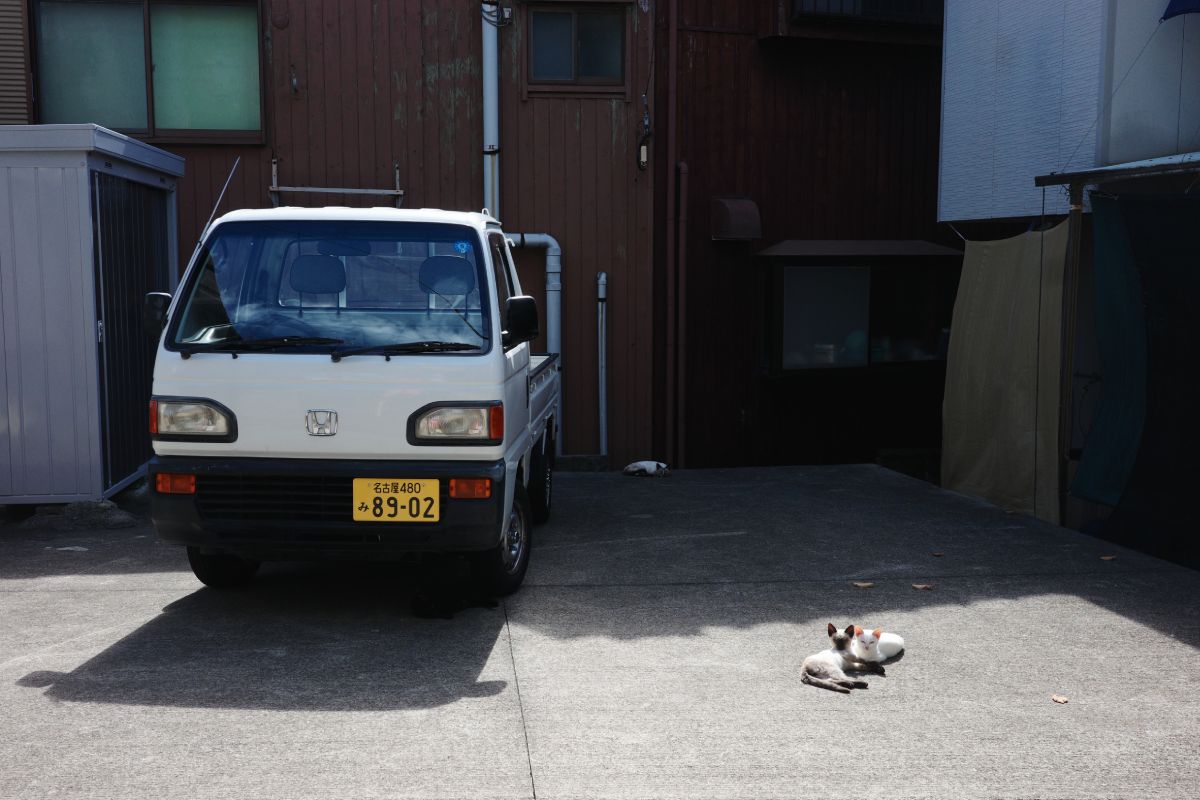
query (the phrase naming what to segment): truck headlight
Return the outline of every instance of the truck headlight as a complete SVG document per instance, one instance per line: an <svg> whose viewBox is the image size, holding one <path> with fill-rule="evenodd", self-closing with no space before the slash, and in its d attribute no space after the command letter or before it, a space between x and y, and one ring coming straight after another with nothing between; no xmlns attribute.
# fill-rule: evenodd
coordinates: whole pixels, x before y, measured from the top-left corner
<svg viewBox="0 0 1200 800"><path fill-rule="evenodd" d="M493 445L501 443L504 437L504 412L502 403L438 404L421 408L410 417L408 432L409 443L416 445L455 444L468 445Z"/></svg>
<svg viewBox="0 0 1200 800"><path fill-rule="evenodd" d="M153 438L160 440L185 439L209 439L228 442L236 439L236 419L229 409L214 401L203 399L177 398L155 398L150 401L150 432Z"/></svg>

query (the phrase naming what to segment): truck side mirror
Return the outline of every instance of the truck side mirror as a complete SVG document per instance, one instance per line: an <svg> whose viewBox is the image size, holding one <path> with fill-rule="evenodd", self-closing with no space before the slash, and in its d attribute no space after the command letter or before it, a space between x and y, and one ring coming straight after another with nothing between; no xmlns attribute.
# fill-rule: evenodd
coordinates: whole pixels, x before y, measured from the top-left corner
<svg viewBox="0 0 1200 800"><path fill-rule="evenodd" d="M533 296L511 296L507 301L505 312L505 327L502 333L502 340L503 346L508 347L535 339L539 334L539 328L537 304Z"/></svg>
<svg viewBox="0 0 1200 800"><path fill-rule="evenodd" d="M160 292L150 292L145 295L143 307L142 322L143 329L146 335L157 338L161 333L165 324L167 311L171 300L171 294Z"/></svg>

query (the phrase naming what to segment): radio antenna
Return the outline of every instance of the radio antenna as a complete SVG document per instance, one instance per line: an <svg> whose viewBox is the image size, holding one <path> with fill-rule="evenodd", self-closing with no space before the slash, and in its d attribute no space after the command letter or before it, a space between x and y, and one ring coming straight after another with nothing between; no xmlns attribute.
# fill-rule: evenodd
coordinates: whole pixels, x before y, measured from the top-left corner
<svg viewBox="0 0 1200 800"><path fill-rule="evenodd" d="M209 218L201 233L201 241L207 233L211 224L217 213L224 196L233 177L240 163L241 158L238 156L235 161L220 193L215 203Z"/></svg>
<svg viewBox="0 0 1200 800"><path fill-rule="evenodd" d="M204 239L208 232L209 228L219 209L228 188L237 169L240 164L241 157L237 156L235 161L214 205L211 214L202 230L195 247L191 260L194 261Z"/></svg>

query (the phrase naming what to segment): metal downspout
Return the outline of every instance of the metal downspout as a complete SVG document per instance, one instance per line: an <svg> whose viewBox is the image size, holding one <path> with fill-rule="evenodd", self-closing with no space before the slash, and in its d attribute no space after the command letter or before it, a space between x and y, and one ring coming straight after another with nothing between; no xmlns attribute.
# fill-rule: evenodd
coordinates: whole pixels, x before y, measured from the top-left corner
<svg viewBox="0 0 1200 800"><path fill-rule="evenodd" d="M560 370L564 369L561 349L561 247L553 236L543 233L518 233L510 235L516 247L537 247L546 249L545 279L546 287L546 305L547 349L549 353L559 355ZM566 388L561 386L555 415L557 424L561 428L563 424L563 395ZM559 435L556 439L556 455L563 455L563 437Z"/></svg>
<svg viewBox="0 0 1200 800"><path fill-rule="evenodd" d="M665 256L666 332L665 425L667 459L677 459L678 407L676 392L679 360L677 350L677 307L678 299L676 251L677 237L676 159L677 145L677 100L679 0L670 0L667 13L668 40L667 51L667 124L665 168L666 235Z"/></svg>
<svg viewBox="0 0 1200 800"><path fill-rule="evenodd" d="M599 452L601 456L608 456L607 388L607 272L600 272L597 276L597 340L599 432Z"/></svg>
<svg viewBox="0 0 1200 800"><path fill-rule="evenodd" d="M482 3L482 80L483 102L483 205L496 220L500 218L499 140L498 97L499 93L498 74L498 26L488 19L488 8L496 9L496 2Z"/></svg>

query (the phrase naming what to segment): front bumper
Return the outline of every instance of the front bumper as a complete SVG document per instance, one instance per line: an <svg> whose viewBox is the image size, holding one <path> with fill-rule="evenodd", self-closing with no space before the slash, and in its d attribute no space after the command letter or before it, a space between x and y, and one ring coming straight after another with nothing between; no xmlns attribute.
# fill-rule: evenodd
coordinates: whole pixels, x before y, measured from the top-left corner
<svg viewBox="0 0 1200 800"><path fill-rule="evenodd" d="M165 456L152 458L148 468L152 518L158 534L168 542L227 552L256 560L326 558L384 559L414 552L463 552L488 550L498 544L502 525L506 474L505 462L401 460L394 461L246 458L212 458ZM352 483L354 478L437 478L440 482L440 520L435 523L353 522L352 517ZM491 478L493 496L483 500L449 498L449 478ZM196 494L161 494L155 490L157 474L164 472L196 475Z"/></svg>

